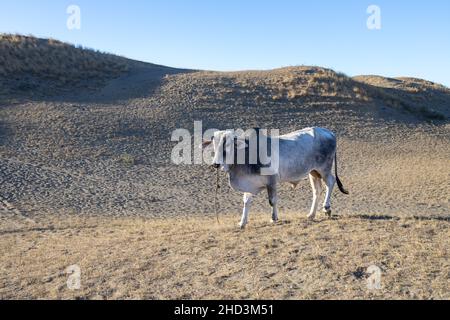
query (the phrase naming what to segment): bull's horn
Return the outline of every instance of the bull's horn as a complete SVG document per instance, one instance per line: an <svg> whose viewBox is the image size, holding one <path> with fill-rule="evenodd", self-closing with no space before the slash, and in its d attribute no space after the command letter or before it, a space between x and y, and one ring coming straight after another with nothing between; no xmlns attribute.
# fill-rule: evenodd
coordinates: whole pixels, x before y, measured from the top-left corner
<svg viewBox="0 0 450 320"><path fill-rule="evenodd" d="M204 148L208 146L212 143L212 139L211 141L205 140L203 140L202 144L202 148Z"/></svg>

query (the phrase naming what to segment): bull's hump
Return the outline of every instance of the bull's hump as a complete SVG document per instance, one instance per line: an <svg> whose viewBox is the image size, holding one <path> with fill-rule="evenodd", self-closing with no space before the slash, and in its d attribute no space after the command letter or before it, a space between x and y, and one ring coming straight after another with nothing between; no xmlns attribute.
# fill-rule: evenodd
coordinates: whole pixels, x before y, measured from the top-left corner
<svg viewBox="0 0 450 320"><path fill-rule="evenodd" d="M316 134L321 136L324 137L332 139L336 138L333 132L327 129L323 128L315 128Z"/></svg>
<svg viewBox="0 0 450 320"><path fill-rule="evenodd" d="M287 134L283 136L282 137L282 138L287 139L296 139L301 136L306 135L308 135L312 137L313 139L316 135L316 128L307 128Z"/></svg>

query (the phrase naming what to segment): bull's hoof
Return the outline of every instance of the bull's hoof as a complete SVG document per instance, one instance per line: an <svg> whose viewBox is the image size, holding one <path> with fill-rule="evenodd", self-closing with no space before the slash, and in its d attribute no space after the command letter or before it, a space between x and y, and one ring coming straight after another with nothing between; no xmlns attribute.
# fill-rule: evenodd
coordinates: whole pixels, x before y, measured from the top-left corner
<svg viewBox="0 0 450 320"><path fill-rule="evenodd" d="M307 219L310 221L314 221L315 217L315 214L311 214L307 216Z"/></svg>
<svg viewBox="0 0 450 320"><path fill-rule="evenodd" d="M324 208L323 211L328 217L331 217L332 213L332 212L331 208Z"/></svg>
<svg viewBox="0 0 450 320"><path fill-rule="evenodd" d="M274 219L273 218L269 221L272 223L275 224L280 220L278 218Z"/></svg>
<svg viewBox="0 0 450 320"><path fill-rule="evenodd" d="M245 230L246 226L246 224L239 223L241 224L238 225L241 230Z"/></svg>

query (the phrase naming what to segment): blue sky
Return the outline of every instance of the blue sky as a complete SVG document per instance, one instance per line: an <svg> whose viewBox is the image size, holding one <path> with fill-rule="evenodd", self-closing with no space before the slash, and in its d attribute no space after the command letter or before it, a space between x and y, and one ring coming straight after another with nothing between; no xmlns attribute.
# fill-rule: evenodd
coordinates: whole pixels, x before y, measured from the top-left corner
<svg viewBox="0 0 450 320"><path fill-rule="evenodd" d="M216 70L267 69L293 65L315 65L333 68L349 75L376 74L387 76L414 76L450 85L450 0L413 1L401 0L309 0L141 0L71 0L1 0L0 5L0 32L12 32L52 38L126 56L135 59L176 67ZM81 8L81 30L67 30L66 23L68 16L65 9L73 3ZM367 17L367 7L373 4L381 8L381 30L369 30L366 25Z"/></svg>

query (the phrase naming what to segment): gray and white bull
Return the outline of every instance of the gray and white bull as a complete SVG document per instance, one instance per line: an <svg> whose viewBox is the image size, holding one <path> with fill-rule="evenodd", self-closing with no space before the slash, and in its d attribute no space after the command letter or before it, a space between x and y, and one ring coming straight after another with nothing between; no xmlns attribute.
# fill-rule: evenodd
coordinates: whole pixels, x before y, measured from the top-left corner
<svg viewBox="0 0 450 320"><path fill-rule="evenodd" d="M269 202L272 208L272 222L278 221L277 199L277 185L286 182L292 184L294 188L298 185L300 181L308 176L313 190L313 202L308 218L314 219L317 211L319 198L322 190L321 180L326 184L326 194L323 209L326 214L331 215L331 196L333 188L336 182L340 191L344 194L348 194L338 177L337 171L336 138L332 132L326 129L314 127L305 129L280 136L264 137L266 139L265 148L274 153L272 146L277 145L275 154L266 151L268 161L262 164L260 148L261 133L256 128L257 152L257 162L250 162L250 151L255 149L250 147L252 140L250 136L236 135L234 131L216 131L212 140L203 142L203 148L213 144L214 151L212 165L217 168L221 167L228 175L230 185L233 189L244 193L244 207L240 227L244 229L248 222L249 210L252 202L252 198L264 190L268 191ZM238 154L245 155L244 161L238 161ZM333 163L335 163L335 175L332 174ZM275 170L271 167L277 161ZM261 174L265 168L266 172Z"/></svg>

